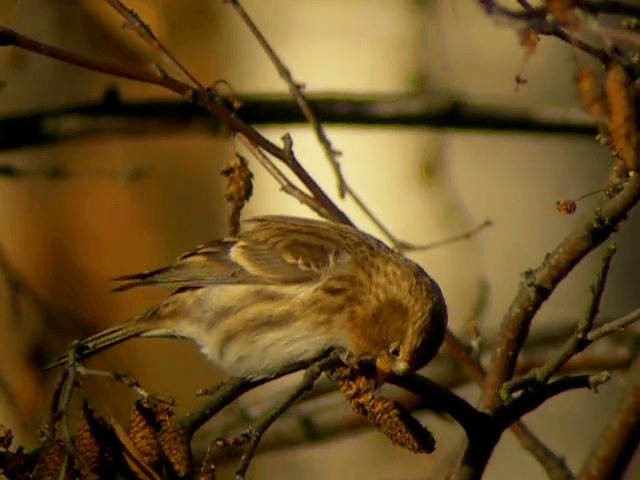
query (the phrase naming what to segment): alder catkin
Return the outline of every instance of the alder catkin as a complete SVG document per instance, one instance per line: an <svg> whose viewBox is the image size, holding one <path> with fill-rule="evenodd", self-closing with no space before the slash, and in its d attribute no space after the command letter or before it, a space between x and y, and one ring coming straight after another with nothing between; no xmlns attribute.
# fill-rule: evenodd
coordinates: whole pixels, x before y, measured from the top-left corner
<svg viewBox="0 0 640 480"><path fill-rule="evenodd" d="M333 370L333 375L337 378L340 389L349 401L353 410L360 415L365 416L374 427L390 439L392 443L417 453L432 453L435 449L435 440L431 433L414 418L407 409L398 403L383 397L377 397L373 388L365 377L345 367L340 367Z"/></svg>
<svg viewBox="0 0 640 480"><path fill-rule="evenodd" d="M132 411L128 435L143 461L147 466L155 470L161 461L162 455L162 451L157 439L157 431L161 428L155 419L155 415L152 408L145 405L141 400L137 400Z"/></svg>
<svg viewBox="0 0 640 480"><path fill-rule="evenodd" d="M634 104L629 77L621 65L613 63L607 70L605 81L605 90L609 115L608 120L609 133L612 146L618 157L624 164L627 171L637 171L637 135Z"/></svg>

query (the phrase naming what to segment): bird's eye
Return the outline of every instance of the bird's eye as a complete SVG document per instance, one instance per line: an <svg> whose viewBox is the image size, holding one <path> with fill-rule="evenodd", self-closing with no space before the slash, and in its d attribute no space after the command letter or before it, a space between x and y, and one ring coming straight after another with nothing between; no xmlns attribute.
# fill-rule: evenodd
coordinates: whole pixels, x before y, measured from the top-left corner
<svg viewBox="0 0 640 480"><path fill-rule="evenodd" d="M394 358L399 358L400 356L400 348L398 344L395 343L390 346L388 351L390 355Z"/></svg>

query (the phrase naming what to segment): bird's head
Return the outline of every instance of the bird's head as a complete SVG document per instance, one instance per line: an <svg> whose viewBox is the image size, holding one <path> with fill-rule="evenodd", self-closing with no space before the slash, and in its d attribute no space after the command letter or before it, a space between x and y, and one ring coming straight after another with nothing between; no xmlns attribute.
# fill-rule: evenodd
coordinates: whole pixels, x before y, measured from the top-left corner
<svg viewBox="0 0 640 480"><path fill-rule="evenodd" d="M391 374L404 375L414 372L428 363L435 355L443 342L447 323L447 309L441 290L435 282L427 277L426 281L421 283L408 291L406 296L383 300L375 306L367 319L362 321L353 335L356 339L354 351L357 358L375 365L375 378L378 385L383 383Z"/></svg>

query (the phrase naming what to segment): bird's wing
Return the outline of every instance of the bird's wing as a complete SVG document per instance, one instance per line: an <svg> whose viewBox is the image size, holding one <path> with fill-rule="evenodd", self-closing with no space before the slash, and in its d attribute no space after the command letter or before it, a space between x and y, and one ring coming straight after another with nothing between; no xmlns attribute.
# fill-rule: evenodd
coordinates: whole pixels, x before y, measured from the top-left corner
<svg viewBox="0 0 640 480"><path fill-rule="evenodd" d="M318 279L330 269L345 271L349 270L351 258L347 248L349 244L340 232L349 234L351 229L341 227L336 230L325 222L287 217L258 217L249 221L251 227L237 238L210 242L182 255L174 264L154 270L120 277L115 280L128 282L114 289L120 291L143 285L161 285L177 288L201 287L217 284L249 284L304 283Z"/></svg>

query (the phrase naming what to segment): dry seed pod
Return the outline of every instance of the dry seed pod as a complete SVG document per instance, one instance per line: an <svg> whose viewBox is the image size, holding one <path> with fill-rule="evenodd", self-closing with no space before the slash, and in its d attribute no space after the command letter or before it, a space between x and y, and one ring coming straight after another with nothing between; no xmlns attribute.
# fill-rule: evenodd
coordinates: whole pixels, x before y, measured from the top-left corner
<svg viewBox="0 0 640 480"><path fill-rule="evenodd" d="M36 477L32 476L31 471L33 467L32 463L25 453L23 447L19 447L15 452L5 452L4 463L1 474L8 480L32 480Z"/></svg>
<svg viewBox="0 0 640 480"><path fill-rule="evenodd" d="M33 478L39 480L60 480L62 471L66 464L66 473L64 477L65 480L72 480L72 463L62 440L58 439L52 439L45 448L34 469L33 474Z"/></svg>
<svg viewBox="0 0 640 480"><path fill-rule="evenodd" d="M431 433L414 418L409 411L400 404L383 397L373 397L368 412L367 417L373 425L390 439L393 444L401 446L411 451L418 453L432 453L435 449L435 440Z"/></svg>
<svg viewBox="0 0 640 480"><path fill-rule="evenodd" d="M226 177L225 199L232 205L232 211L230 215L230 230L232 235L236 235L239 230L240 213L244 205L250 198L253 192L253 175L249 169L247 161L243 156L236 154L227 164L220 174Z"/></svg>
<svg viewBox="0 0 640 480"><path fill-rule="evenodd" d="M226 177L227 181L225 192L225 198L228 202L244 204L251 197L253 190L253 185L252 183L253 175L249 169L247 161L243 156L236 154L227 164L221 173Z"/></svg>
<svg viewBox="0 0 640 480"><path fill-rule="evenodd" d="M94 410L89 407L87 402L85 401L82 408L82 414L75 433L74 445L77 455L78 463L83 462L78 466L80 470L88 470L87 474L95 474L99 477L108 476L110 472L114 472L117 447L117 443L115 435L113 431L106 421L95 414Z"/></svg>
<svg viewBox="0 0 640 480"><path fill-rule="evenodd" d="M157 433L160 429L160 424L155 418L155 412L152 407L147 406L140 400L136 400L131 417L130 427L128 434L133 444L146 465L154 469L159 465L162 457L162 451L157 439Z"/></svg>
<svg viewBox="0 0 640 480"><path fill-rule="evenodd" d="M0 450L8 450L11 446L13 442L14 436L13 431L0 423Z"/></svg>
<svg viewBox="0 0 640 480"><path fill-rule="evenodd" d="M185 432L176 424L171 419L173 413L168 407L159 412L157 417L161 425L157 438L159 444L166 458L169 462L174 471L179 478L183 478L192 475L194 470L193 465L193 461L190 448L189 440Z"/></svg>
<svg viewBox="0 0 640 480"><path fill-rule="evenodd" d="M577 73L575 79L576 87L580 97L581 102L585 110L592 118L599 119L604 119L606 115L606 111L605 98L603 92L602 83L596 72L593 68L584 66L580 68Z"/></svg>
<svg viewBox="0 0 640 480"><path fill-rule="evenodd" d="M580 20L576 12L573 4L573 0L547 0L547 10L556 20L559 24L566 28L573 29L579 28L580 24Z"/></svg>
<svg viewBox="0 0 640 480"><path fill-rule="evenodd" d="M571 215L575 213L577 209L577 205L575 201L571 200L556 201L556 210L560 213L568 215Z"/></svg>
<svg viewBox="0 0 640 480"><path fill-rule="evenodd" d="M425 428L403 407L398 403L382 397L376 397L375 392L367 379L363 376L346 367L335 368L333 374L338 380L340 389L350 402L354 412L367 417L374 427L389 438L391 442L414 452L423 453L432 453L435 449L435 440L430 432Z"/></svg>
<svg viewBox="0 0 640 480"><path fill-rule="evenodd" d="M611 143L617 155L628 171L635 171L637 167L637 137L634 102L631 91L630 79L624 69L618 64L613 64L608 67L605 83L605 90L609 115L609 131Z"/></svg>
<svg viewBox="0 0 640 480"><path fill-rule="evenodd" d="M114 419L111 422L115 435L120 443L120 450L121 456L129 470L133 478L140 480L161 480L159 475L150 467L146 465L140 456L140 454L133 444L130 437L120 425Z"/></svg>
<svg viewBox="0 0 640 480"><path fill-rule="evenodd" d="M529 27L526 27L519 30L518 32L520 39L520 44L524 49L525 57L529 57L534 53L539 42L540 38L539 34Z"/></svg>

